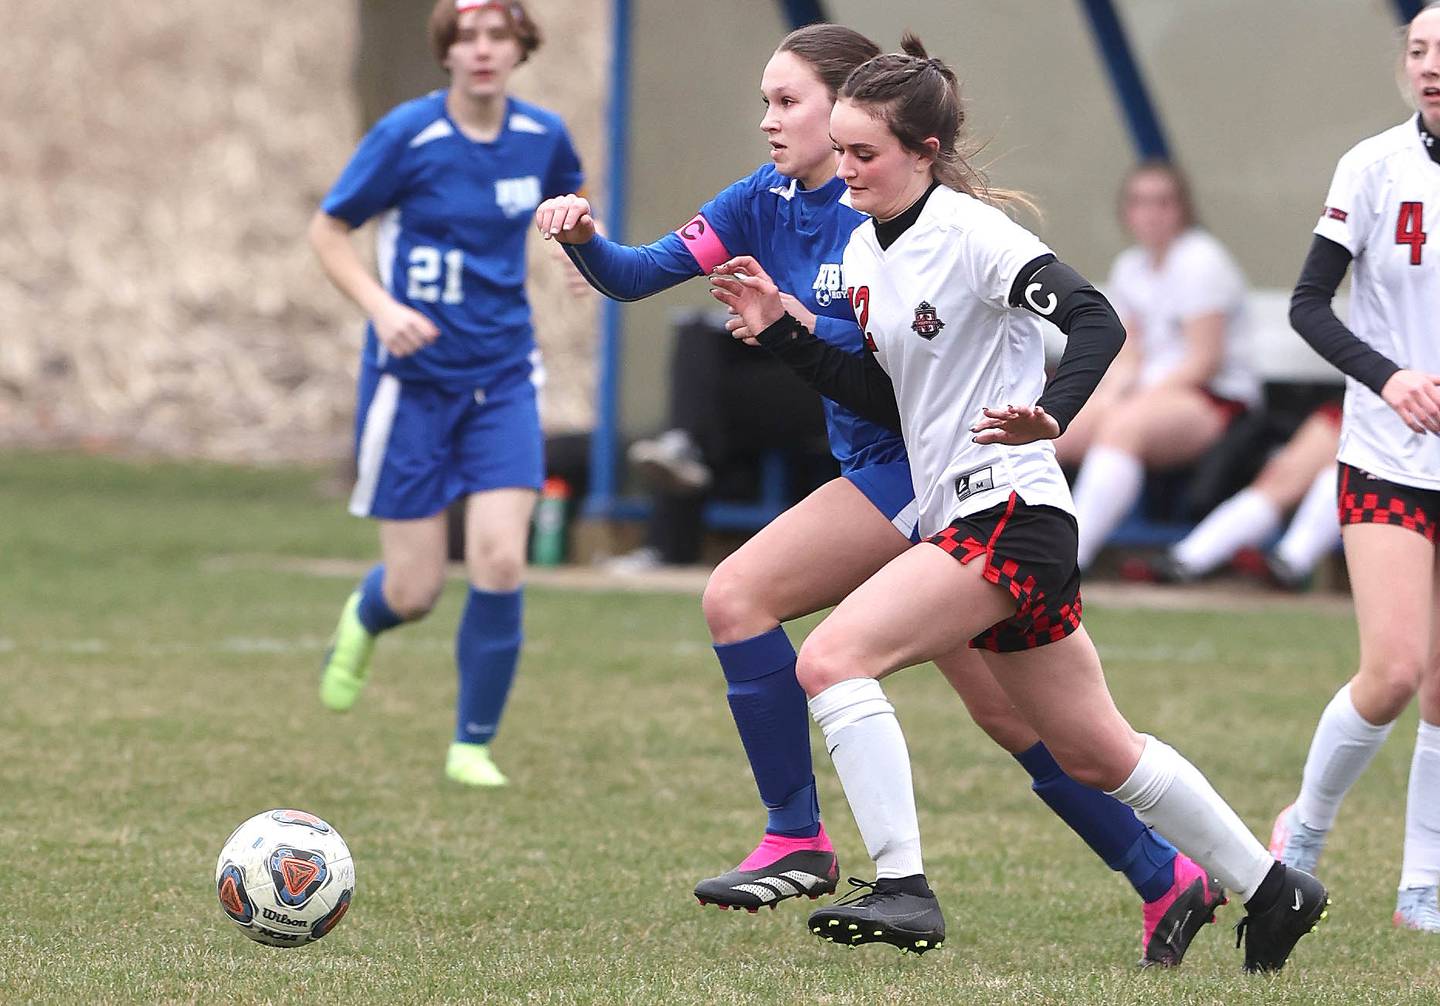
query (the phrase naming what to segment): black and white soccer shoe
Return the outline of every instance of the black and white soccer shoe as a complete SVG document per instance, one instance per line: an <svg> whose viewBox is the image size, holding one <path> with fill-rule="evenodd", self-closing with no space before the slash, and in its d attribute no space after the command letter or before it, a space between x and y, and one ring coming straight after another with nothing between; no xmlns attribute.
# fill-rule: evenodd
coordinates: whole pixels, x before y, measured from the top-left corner
<svg viewBox="0 0 1440 1006"><path fill-rule="evenodd" d="M896 879L880 879L872 884L850 877L853 890L840 900L811 914L807 924L814 935L829 942L851 946L873 943L885 943L919 954L942 947L945 936L945 922L939 903L922 875Z"/></svg>
<svg viewBox="0 0 1440 1006"><path fill-rule="evenodd" d="M1283 967L1300 938L1316 930L1320 922L1327 917L1330 901L1327 889L1317 878L1295 867L1286 867L1281 894L1274 904L1264 912L1248 914L1236 925L1236 944L1238 949L1243 939L1245 950L1244 971L1249 972L1274 972Z"/></svg>
<svg viewBox="0 0 1440 1006"><path fill-rule="evenodd" d="M723 909L744 909L753 913L766 906L773 908L782 901L803 896L814 899L834 892L838 879L838 861L832 849L798 849L785 853L763 865L755 865L764 846L760 847L737 868L719 876L700 881L694 889L694 895L702 905L715 905Z"/></svg>

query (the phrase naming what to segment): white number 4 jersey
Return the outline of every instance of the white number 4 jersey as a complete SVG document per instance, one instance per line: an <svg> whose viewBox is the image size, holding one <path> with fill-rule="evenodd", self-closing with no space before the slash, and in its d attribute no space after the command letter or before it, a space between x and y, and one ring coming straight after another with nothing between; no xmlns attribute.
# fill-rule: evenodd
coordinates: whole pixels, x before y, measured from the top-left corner
<svg viewBox="0 0 1440 1006"><path fill-rule="evenodd" d="M1355 259L1348 324L1356 336L1403 368L1440 374L1440 166L1428 156L1414 118L1354 146L1339 162L1315 233L1345 247ZM1440 489L1440 436L1413 433L1379 396L1354 379L1348 379L1339 460L1389 480L1430 489Z"/></svg>
<svg viewBox="0 0 1440 1006"><path fill-rule="evenodd" d="M1034 314L1008 306L1009 293L1022 266L1051 251L1035 236L994 207L944 186L931 193L917 221L886 249L879 247L873 219L854 230L844 255L843 268L857 320L894 386L919 510L920 534L933 535L957 518L1006 502L1012 490L1029 505L1051 505L1073 513L1071 496L1048 440L1018 447L975 444L970 429L982 416L982 408L1035 403L1045 384L1042 322ZM1055 309L1056 303L1032 304L1042 315Z"/></svg>

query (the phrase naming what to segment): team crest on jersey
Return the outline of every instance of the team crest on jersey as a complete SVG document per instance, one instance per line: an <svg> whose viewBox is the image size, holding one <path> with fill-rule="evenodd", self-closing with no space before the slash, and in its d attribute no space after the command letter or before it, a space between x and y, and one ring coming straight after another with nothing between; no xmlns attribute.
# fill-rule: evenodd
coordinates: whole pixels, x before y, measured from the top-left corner
<svg viewBox="0 0 1440 1006"><path fill-rule="evenodd" d="M834 299L843 295L845 291L842 275L842 266L837 263L821 263L815 279L812 288L817 305L822 308L828 307Z"/></svg>
<svg viewBox="0 0 1440 1006"><path fill-rule="evenodd" d="M944 323L939 318L935 307L923 300L915 310L915 317L911 327L916 334L927 340L931 340L937 336L944 327Z"/></svg>
<svg viewBox="0 0 1440 1006"><path fill-rule="evenodd" d="M514 218L535 209L541 201L541 188L539 178L531 175L518 178L500 179L496 181L496 202L507 218Z"/></svg>

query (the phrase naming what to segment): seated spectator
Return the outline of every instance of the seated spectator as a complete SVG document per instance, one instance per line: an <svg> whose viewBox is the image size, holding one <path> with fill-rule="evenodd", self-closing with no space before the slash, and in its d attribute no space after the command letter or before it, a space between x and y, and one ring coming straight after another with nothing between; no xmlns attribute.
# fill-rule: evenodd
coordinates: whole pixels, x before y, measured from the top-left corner
<svg viewBox="0 0 1440 1006"><path fill-rule="evenodd" d="M1335 501L1337 453L1341 418L1340 402L1334 401L1321 406L1304 421L1280 451L1270 458L1253 483L1218 506L1190 533L1156 560L1130 560L1120 567L1125 579L1167 583L1189 582L1205 576L1232 559L1242 572L1258 573L1274 585L1287 589L1303 589L1320 560L1340 545L1340 532ZM1284 515L1294 507L1296 512L1274 550L1261 552L1279 529Z"/></svg>
<svg viewBox="0 0 1440 1006"><path fill-rule="evenodd" d="M1136 166L1125 178L1119 195L1121 223L1136 243L1116 257L1105 291L1126 325L1127 343L1095 394L1055 445L1061 464L1080 467L1073 487L1079 531L1080 567L1088 567L1118 524L1132 511L1141 494L1146 471L1189 466L1215 445L1230 424L1259 400L1259 381L1246 361L1245 277L1219 241L1197 225L1187 183L1177 167L1153 160Z"/></svg>
<svg viewBox="0 0 1440 1006"><path fill-rule="evenodd" d="M668 427L655 438L636 441L626 453L632 469L653 494L644 547L609 562L614 572L641 571L663 565L691 564L699 560L704 504L718 496L755 496L759 485L750 477L765 452L778 449L790 456L794 498L835 476L835 464L829 452L820 397L770 354L736 341L726 329L724 312L696 312L677 323L671 352Z"/></svg>

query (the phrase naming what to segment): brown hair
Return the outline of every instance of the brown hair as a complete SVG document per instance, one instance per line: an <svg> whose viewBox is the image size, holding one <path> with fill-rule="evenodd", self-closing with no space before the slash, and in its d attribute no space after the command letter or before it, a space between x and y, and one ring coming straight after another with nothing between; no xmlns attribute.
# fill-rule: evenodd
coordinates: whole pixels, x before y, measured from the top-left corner
<svg viewBox="0 0 1440 1006"><path fill-rule="evenodd" d="M833 102L851 72L866 61L880 55L883 50L867 37L848 27L825 23L803 26L791 32L777 46L776 52L789 52L808 63L826 86Z"/></svg>
<svg viewBox="0 0 1440 1006"><path fill-rule="evenodd" d="M964 129L966 116L956 75L944 61L929 56L919 37L907 30L902 37L902 52L876 56L853 71L839 92L839 98L868 106L873 116L883 121L906 149L918 154L931 154L924 141L933 136L939 143L932 170L935 179L946 186L1005 209L1023 207L1038 215L1040 210L1025 192L991 187L984 172L971 163L981 146L969 146Z"/></svg>
<svg viewBox="0 0 1440 1006"><path fill-rule="evenodd" d="M521 47L521 63L525 62L541 45L543 38L539 28L531 17L523 0L489 0L476 6L498 8L504 15L510 29L516 37ZM428 33L432 52L438 62L443 66L448 55L448 51L458 37L459 13L456 0L437 0L429 18Z"/></svg>
<svg viewBox="0 0 1440 1006"><path fill-rule="evenodd" d="M1119 189L1117 202L1122 213L1125 199L1131 182L1140 175L1153 173L1165 175L1173 186L1181 209L1182 225L1186 230L1199 224L1188 176L1175 162L1160 158L1147 158L1137 163L1126 172L1122 179Z"/></svg>

